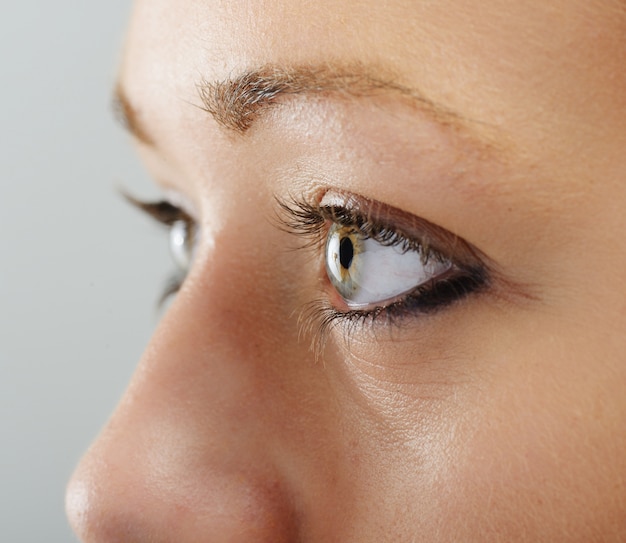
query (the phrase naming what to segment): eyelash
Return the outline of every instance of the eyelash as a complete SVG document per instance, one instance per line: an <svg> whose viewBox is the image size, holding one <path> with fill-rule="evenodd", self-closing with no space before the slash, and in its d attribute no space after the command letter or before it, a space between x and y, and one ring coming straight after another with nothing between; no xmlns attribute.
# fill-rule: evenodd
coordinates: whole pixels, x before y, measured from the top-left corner
<svg viewBox="0 0 626 543"><path fill-rule="evenodd" d="M331 305L326 296L308 303L301 312L299 319L301 334L310 337L314 352L321 352L331 330L339 324L346 324L346 338L358 327L367 324L397 325L406 319L421 314L431 314L446 307L470 294L485 290L489 285L489 274L486 266L475 252L471 251L474 262L468 264L455 261L453 246L461 243L467 246L466 242L448 233L450 249L446 251L432 246L428 239L436 238L441 229L424 221L420 221L421 229L436 231L434 236L425 231L420 235L408 234L385 223L389 221L389 213L380 213L381 205L365 201L356 206L346 205L324 205L318 202L293 199L284 201L277 198L279 228L306 240L299 248L312 250L322 255L329 226L334 223L346 227L356 228L362 236L387 246L399 246L404 251L415 251L421 253L424 263L433 258L451 262L454 266L452 273L444 278L435 279L419 286L394 302L384 306L375 306L371 308L342 310ZM191 233L197 230L197 223L184 209L165 200L156 202L144 202L123 194L129 202L158 222L171 228L177 222L183 221ZM179 291L185 278L185 273L175 273L168 279L159 299L160 305ZM357 200L352 197L344 201L353 203ZM379 216L387 216L384 222Z"/></svg>
<svg viewBox="0 0 626 543"><path fill-rule="evenodd" d="M419 314L429 314L444 308L472 293L484 290L489 286L489 275L486 267L473 250L476 262L470 265L456 263L453 257L431 247L428 242L416 239L382 222L375 213L355 209L345 206L325 205L315 202L293 199L287 202L278 199L279 213L278 219L283 230L301 237L306 241L299 248L323 250L329 225L334 223L344 227L355 227L365 239L372 239L385 246L399 246L404 251L415 251L420 253L424 264L434 258L454 264L454 270L450 276L430 281L417 287L398 300L388 305L362 309L341 310L331 305L325 297L307 304L300 316L301 329L312 337L312 347L317 353L322 349L332 328L339 324L347 324L346 337L358 327L367 324L397 325L407 318L414 317ZM427 228L441 230L433 225L428 224ZM459 243L468 244L450 234ZM374 204L377 209L382 204Z"/></svg>

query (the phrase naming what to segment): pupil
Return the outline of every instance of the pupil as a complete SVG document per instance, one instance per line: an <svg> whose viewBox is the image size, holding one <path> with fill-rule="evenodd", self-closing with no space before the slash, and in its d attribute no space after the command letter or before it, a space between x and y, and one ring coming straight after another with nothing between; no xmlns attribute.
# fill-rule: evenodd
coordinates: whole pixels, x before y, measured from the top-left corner
<svg viewBox="0 0 626 543"><path fill-rule="evenodd" d="M349 237L345 237L340 241L339 254L339 258L341 266L346 269L349 269L353 259L354 255L354 249L352 241Z"/></svg>

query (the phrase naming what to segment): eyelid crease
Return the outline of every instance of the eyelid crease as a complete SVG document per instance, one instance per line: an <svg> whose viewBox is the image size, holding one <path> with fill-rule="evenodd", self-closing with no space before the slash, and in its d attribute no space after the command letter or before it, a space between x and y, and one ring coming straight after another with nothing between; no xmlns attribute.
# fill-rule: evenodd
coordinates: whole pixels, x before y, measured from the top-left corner
<svg viewBox="0 0 626 543"><path fill-rule="evenodd" d="M426 254L434 251L454 261L457 265L470 267L487 266L487 257L479 252L476 248L457 235L418 216L394 207L372 200L351 195L327 193L320 204L325 205L329 202L338 202L342 208L350 210L352 214L361 215L374 222L383 225L387 229L394 231L398 236L417 241Z"/></svg>

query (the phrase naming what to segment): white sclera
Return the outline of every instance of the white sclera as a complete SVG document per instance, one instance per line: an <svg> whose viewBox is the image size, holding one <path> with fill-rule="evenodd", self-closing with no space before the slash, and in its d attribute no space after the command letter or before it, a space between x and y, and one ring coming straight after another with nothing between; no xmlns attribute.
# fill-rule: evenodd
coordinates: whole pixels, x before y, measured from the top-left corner
<svg viewBox="0 0 626 543"><path fill-rule="evenodd" d="M189 226L186 221L180 220L171 225L170 232L170 250L172 258L178 267L183 271L187 271L191 264L193 249L193 236L189 230Z"/></svg>
<svg viewBox="0 0 626 543"><path fill-rule="evenodd" d="M424 265L420 252L411 250L403 251L402 247L385 245L373 239L365 239L356 234L351 237L354 248L354 255L348 269L342 266L340 260L340 242L346 236L339 227L335 226L330 230L326 248L326 260L327 272L331 282L350 307L356 308L390 303L399 297L449 270L453 266L450 262L431 259Z"/></svg>

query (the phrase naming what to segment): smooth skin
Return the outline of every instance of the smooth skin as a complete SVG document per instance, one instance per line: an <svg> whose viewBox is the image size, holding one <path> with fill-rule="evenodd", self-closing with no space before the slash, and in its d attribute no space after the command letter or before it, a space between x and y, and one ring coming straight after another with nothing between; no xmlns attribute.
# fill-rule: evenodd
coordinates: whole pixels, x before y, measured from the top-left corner
<svg viewBox="0 0 626 543"><path fill-rule="evenodd" d="M186 204L202 228L191 271L155 333L118 408L77 469L67 494L69 518L83 542L490 542L626 542L626 72L626 6L611 0L431 1L139 0L136 4L119 79L145 137L137 145L156 181ZM488 289L434 312L405 318L400 325L337 324L318 353L311 351L311 332L297 324L302 307L321 296L332 299L316 249L293 250L300 242L275 224L276 198L311 196L327 190L358 194L425 219L469 242L488 260L493 279ZM264 66L366 70L411 91L417 102L389 90L359 93L327 91L283 96L243 134L217 122L199 106L198 84L229 79Z"/></svg>

